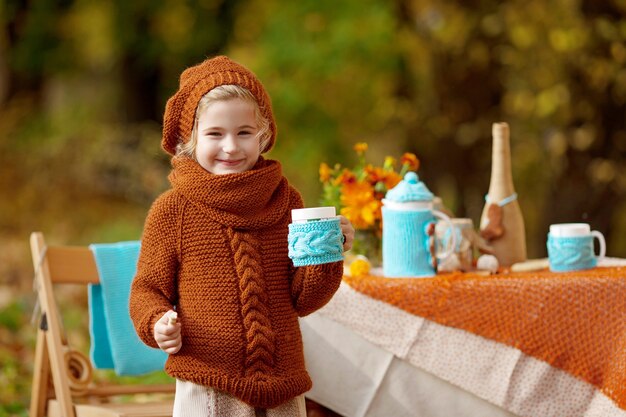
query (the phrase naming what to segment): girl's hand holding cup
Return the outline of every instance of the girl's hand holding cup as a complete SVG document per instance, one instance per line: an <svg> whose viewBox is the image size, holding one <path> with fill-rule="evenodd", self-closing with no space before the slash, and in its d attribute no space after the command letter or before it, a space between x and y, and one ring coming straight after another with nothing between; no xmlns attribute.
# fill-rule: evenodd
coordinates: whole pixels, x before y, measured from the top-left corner
<svg viewBox="0 0 626 417"><path fill-rule="evenodd" d="M343 236L344 241L343 242L343 251L349 251L352 247L353 242L355 234L355 230L351 223L347 218L340 214L340 226Z"/></svg>
<svg viewBox="0 0 626 417"><path fill-rule="evenodd" d="M154 325L154 338L160 349L169 354L174 354L178 352L182 346L181 325L177 320L177 313L172 310L170 310L162 316Z"/></svg>

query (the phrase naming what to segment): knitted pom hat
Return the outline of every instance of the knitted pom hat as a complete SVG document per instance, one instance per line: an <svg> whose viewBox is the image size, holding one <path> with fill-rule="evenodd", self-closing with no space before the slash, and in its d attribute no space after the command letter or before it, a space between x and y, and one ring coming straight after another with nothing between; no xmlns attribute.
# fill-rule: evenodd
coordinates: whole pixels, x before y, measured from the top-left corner
<svg viewBox="0 0 626 417"><path fill-rule="evenodd" d="M275 142L276 132L276 126L272 111L270 99L262 84L250 70L224 56L217 56L187 69L180 75L179 89L167 102L164 115L163 127L162 146L164 150L173 155L175 154L177 143L189 141L192 132L197 107L202 96L214 88L223 85L236 85L248 89L256 99L262 115L270 121L270 138L262 153L270 150Z"/></svg>

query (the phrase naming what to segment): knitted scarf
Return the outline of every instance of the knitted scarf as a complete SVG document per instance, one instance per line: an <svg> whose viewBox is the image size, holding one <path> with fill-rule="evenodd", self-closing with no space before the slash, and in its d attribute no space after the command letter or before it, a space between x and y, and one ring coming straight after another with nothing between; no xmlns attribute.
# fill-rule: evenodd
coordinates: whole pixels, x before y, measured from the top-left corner
<svg viewBox="0 0 626 417"><path fill-rule="evenodd" d="M202 168L196 161L186 157L176 157L172 159L173 169L169 177L172 186L189 200L200 207L213 220L223 225L237 229L250 230L265 228L274 225L283 218L289 209L289 202L288 181L283 177L281 164L277 161L260 158L251 170L239 173L218 175L210 173Z"/></svg>

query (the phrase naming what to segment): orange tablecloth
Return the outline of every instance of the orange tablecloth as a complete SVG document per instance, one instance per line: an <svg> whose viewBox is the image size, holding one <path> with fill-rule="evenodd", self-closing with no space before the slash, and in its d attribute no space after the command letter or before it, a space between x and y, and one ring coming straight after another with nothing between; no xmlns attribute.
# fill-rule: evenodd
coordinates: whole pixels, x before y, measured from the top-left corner
<svg viewBox="0 0 626 417"><path fill-rule="evenodd" d="M554 273L547 271L523 273L506 273L490 276L467 273L442 274L432 278L386 278L374 276L344 277L344 281L358 292L400 308L407 312L446 326L458 328L518 349L528 355L546 362L596 387L621 408L626 410L626 267L608 267L568 273Z"/></svg>

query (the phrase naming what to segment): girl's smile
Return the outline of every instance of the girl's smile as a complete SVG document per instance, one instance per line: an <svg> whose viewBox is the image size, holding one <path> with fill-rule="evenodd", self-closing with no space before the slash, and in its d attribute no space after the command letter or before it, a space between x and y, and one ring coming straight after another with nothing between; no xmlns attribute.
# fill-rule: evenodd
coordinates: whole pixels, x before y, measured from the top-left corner
<svg viewBox="0 0 626 417"><path fill-rule="evenodd" d="M255 114L255 108L253 103L239 98L222 100L211 103L204 112L199 115L198 124L198 138L195 152L198 163L206 170L214 174L224 174L244 172L252 168L260 157L260 142Z"/></svg>

